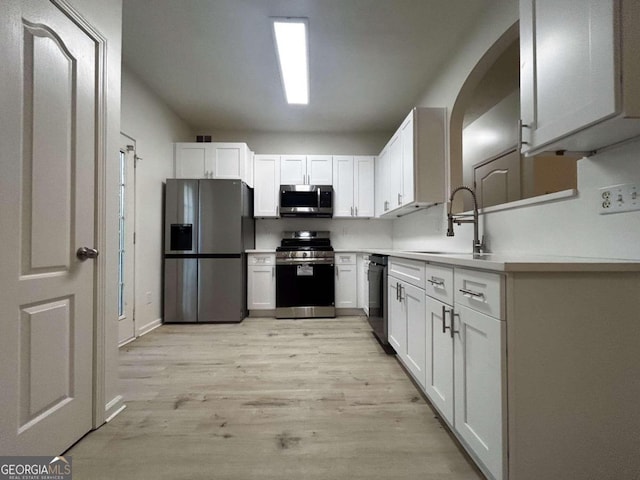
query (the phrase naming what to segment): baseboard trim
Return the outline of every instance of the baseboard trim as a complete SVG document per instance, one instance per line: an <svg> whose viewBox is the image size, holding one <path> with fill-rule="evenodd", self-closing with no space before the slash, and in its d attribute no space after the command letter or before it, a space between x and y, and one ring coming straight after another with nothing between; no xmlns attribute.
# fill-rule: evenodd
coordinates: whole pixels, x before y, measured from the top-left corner
<svg viewBox="0 0 640 480"><path fill-rule="evenodd" d="M361 316L365 315L364 310L360 308L336 308L336 316ZM260 317L271 318L275 318L275 309L266 309L262 310L250 310L248 316L260 318Z"/></svg>
<svg viewBox="0 0 640 480"><path fill-rule="evenodd" d="M125 409L127 407L124 403L124 398L122 395L118 395L113 399L109 402L107 404L105 408L105 423L109 422Z"/></svg>
<svg viewBox="0 0 640 480"><path fill-rule="evenodd" d="M162 325L162 318L159 318L155 320L140 328L137 333L136 337L139 337L144 335L154 330Z"/></svg>

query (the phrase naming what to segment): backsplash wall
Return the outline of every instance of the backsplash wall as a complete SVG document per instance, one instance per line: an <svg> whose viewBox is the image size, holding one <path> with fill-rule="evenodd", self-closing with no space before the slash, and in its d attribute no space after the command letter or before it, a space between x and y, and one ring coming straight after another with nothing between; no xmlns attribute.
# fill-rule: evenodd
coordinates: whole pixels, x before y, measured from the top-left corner
<svg viewBox="0 0 640 480"><path fill-rule="evenodd" d="M334 248L340 250L366 248L376 248L387 249L392 247L392 222L387 220L363 219L359 220L345 219L319 219L288 218L284 219L268 219L256 220L256 249L274 249L280 245L283 231L309 230L316 231L331 231L331 243Z"/></svg>

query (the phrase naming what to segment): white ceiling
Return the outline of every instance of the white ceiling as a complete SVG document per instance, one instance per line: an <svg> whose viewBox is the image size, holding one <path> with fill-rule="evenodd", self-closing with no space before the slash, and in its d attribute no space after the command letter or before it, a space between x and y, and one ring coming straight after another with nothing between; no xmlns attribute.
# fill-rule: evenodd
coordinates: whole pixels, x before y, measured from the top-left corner
<svg viewBox="0 0 640 480"><path fill-rule="evenodd" d="M441 64L452 54L482 10L489 7L493 0L124 0L123 41L123 62L168 104L177 114L198 131L235 130L286 132L384 132L393 130L417 100ZM307 17L309 21L310 81L310 104L306 106L290 106L285 103L269 22L271 16Z"/></svg>

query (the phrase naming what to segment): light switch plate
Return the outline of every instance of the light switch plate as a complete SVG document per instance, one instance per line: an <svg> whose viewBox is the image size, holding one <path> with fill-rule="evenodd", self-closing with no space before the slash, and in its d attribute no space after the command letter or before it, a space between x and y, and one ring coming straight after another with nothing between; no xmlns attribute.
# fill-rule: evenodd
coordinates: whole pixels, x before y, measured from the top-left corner
<svg viewBox="0 0 640 480"><path fill-rule="evenodd" d="M640 184L622 184L599 188L600 195L599 202L599 214L608 214L640 210Z"/></svg>

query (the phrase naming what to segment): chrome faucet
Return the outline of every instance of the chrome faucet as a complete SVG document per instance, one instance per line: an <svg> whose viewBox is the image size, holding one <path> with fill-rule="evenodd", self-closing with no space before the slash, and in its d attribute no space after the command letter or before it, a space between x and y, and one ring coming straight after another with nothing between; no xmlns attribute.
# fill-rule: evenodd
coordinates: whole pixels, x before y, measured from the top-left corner
<svg viewBox="0 0 640 480"><path fill-rule="evenodd" d="M477 200L474 190L466 186L460 186L452 191L449 201L447 218L448 220L448 227L446 235L450 237L454 236L453 223L460 225L463 223L473 223L474 227L473 252L475 254L479 254L484 253L486 249L485 238L483 234L481 241L479 238L479 231L478 208ZM472 219L470 214L453 215L451 212L452 204L455 194L463 189L471 193L473 201L473 210Z"/></svg>

